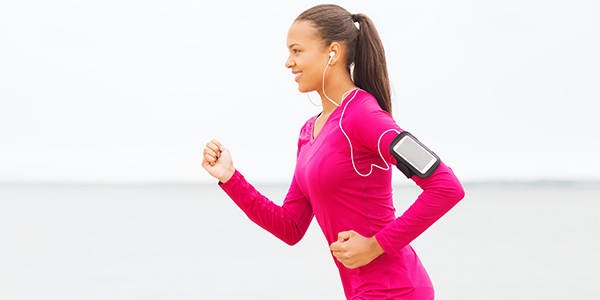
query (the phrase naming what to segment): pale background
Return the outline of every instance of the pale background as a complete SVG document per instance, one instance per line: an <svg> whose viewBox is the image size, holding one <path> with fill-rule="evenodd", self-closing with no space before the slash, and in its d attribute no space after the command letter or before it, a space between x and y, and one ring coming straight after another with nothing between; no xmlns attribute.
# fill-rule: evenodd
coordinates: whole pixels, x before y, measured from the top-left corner
<svg viewBox="0 0 600 300"><path fill-rule="evenodd" d="M290 248L248 220L199 165L205 142L216 137L232 149L236 166L262 193L281 204L293 171L298 130L309 117L319 112L298 90L290 71L284 68L286 31L294 18L317 1L47 1L7 0L0 2L0 300L103 299L343 299L341 284L326 242L315 221L300 244ZM352 13L364 12L376 22L386 50L395 101L394 115L400 126L416 135L453 168L465 186L466 198L412 243L433 280L438 299L462 300L501 299L568 299L595 300L600 298L600 140L597 133L600 128L600 14L598 1L339 1ZM395 171L394 203L399 216L421 191Z"/></svg>
<svg viewBox="0 0 600 300"><path fill-rule="evenodd" d="M214 183L201 167L201 152L206 142L215 137L232 149L236 167L255 182L288 183L294 168L298 129L309 117L319 112L297 88L290 71L283 66L288 54L285 43L287 30L295 17L318 1L45 1L7 0L0 3L0 183ZM518 1L338 1L352 13L365 12L377 25L385 47L394 95L394 116L401 127L412 132L443 158L464 181L565 180L599 180L600 126L600 32L598 1Z"/></svg>

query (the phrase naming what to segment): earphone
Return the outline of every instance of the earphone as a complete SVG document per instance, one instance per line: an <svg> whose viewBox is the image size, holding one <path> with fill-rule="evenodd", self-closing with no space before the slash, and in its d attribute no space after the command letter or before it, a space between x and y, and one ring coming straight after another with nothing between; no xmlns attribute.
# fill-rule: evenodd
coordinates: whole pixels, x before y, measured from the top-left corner
<svg viewBox="0 0 600 300"><path fill-rule="evenodd" d="M323 92L326 98L330 100L334 105L339 106L339 105L326 95L324 88L324 79L325 73L332 60L336 53L335 51L331 51L329 54L329 59L327 64L324 70L322 78L322 86ZM314 104L312 100L310 98L309 94L307 93L309 100L314 106L320 106L315 104Z"/></svg>
<svg viewBox="0 0 600 300"><path fill-rule="evenodd" d="M338 104L330 98L327 95L325 91L324 84L324 77L327 69L336 53L335 51L331 51L329 54L329 60L326 67L325 67L322 78L322 87L323 93L328 100L331 101L334 105L339 107L339 104Z"/></svg>
<svg viewBox="0 0 600 300"><path fill-rule="evenodd" d="M323 83L322 81L323 93L324 91L324 76L327 69L336 53L335 51L331 51L329 54L329 59L327 64L323 73ZM314 103L311 99L309 94L308 93L306 94L310 102L315 106L321 106L323 105L318 105ZM334 105L339 106L339 105L332 100L326 95L325 95Z"/></svg>

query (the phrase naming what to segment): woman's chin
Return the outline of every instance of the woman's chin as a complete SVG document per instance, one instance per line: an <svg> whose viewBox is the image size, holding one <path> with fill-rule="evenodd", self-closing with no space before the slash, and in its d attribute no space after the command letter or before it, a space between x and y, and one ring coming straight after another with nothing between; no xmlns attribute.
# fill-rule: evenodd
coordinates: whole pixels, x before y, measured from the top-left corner
<svg viewBox="0 0 600 300"><path fill-rule="evenodd" d="M300 91L298 92L305 93L311 92L316 90L317 89L312 89L305 87L301 85L298 85L298 89Z"/></svg>

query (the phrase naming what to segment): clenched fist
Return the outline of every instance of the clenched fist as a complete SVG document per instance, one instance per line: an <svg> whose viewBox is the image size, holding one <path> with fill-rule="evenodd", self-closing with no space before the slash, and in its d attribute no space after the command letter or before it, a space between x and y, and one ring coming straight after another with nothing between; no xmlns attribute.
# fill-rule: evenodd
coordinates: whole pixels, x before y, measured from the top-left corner
<svg viewBox="0 0 600 300"><path fill-rule="evenodd" d="M366 265L385 252L374 237L366 238L356 232L351 230L351 231L340 232L338 235L338 241L331 244L330 249L335 257L345 266L348 268L353 269Z"/></svg>
<svg viewBox="0 0 600 300"><path fill-rule="evenodd" d="M216 178L221 182L224 183L230 179L233 175L235 171L232 160L229 150L224 147L219 141L213 139L209 142L206 145L203 152L203 159L202 164L203 168L207 170L210 175Z"/></svg>

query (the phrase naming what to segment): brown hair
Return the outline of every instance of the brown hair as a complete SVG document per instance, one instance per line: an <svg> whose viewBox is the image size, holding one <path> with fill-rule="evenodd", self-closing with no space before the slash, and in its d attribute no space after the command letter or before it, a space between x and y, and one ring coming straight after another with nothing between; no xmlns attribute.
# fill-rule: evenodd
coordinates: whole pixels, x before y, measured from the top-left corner
<svg viewBox="0 0 600 300"><path fill-rule="evenodd" d="M297 17L295 21L309 21L327 47L335 41L347 47L347 59L346 66L349 71L353 65L352 77L355 85L368 92L375 97L381 108L391 114L391 92L384 50L383 46L374 24L366 15L362 14L353 15L340 6L328 4L313 7L305 11ZM359 24L359 29L354 25L355 20Z"/></svg>

